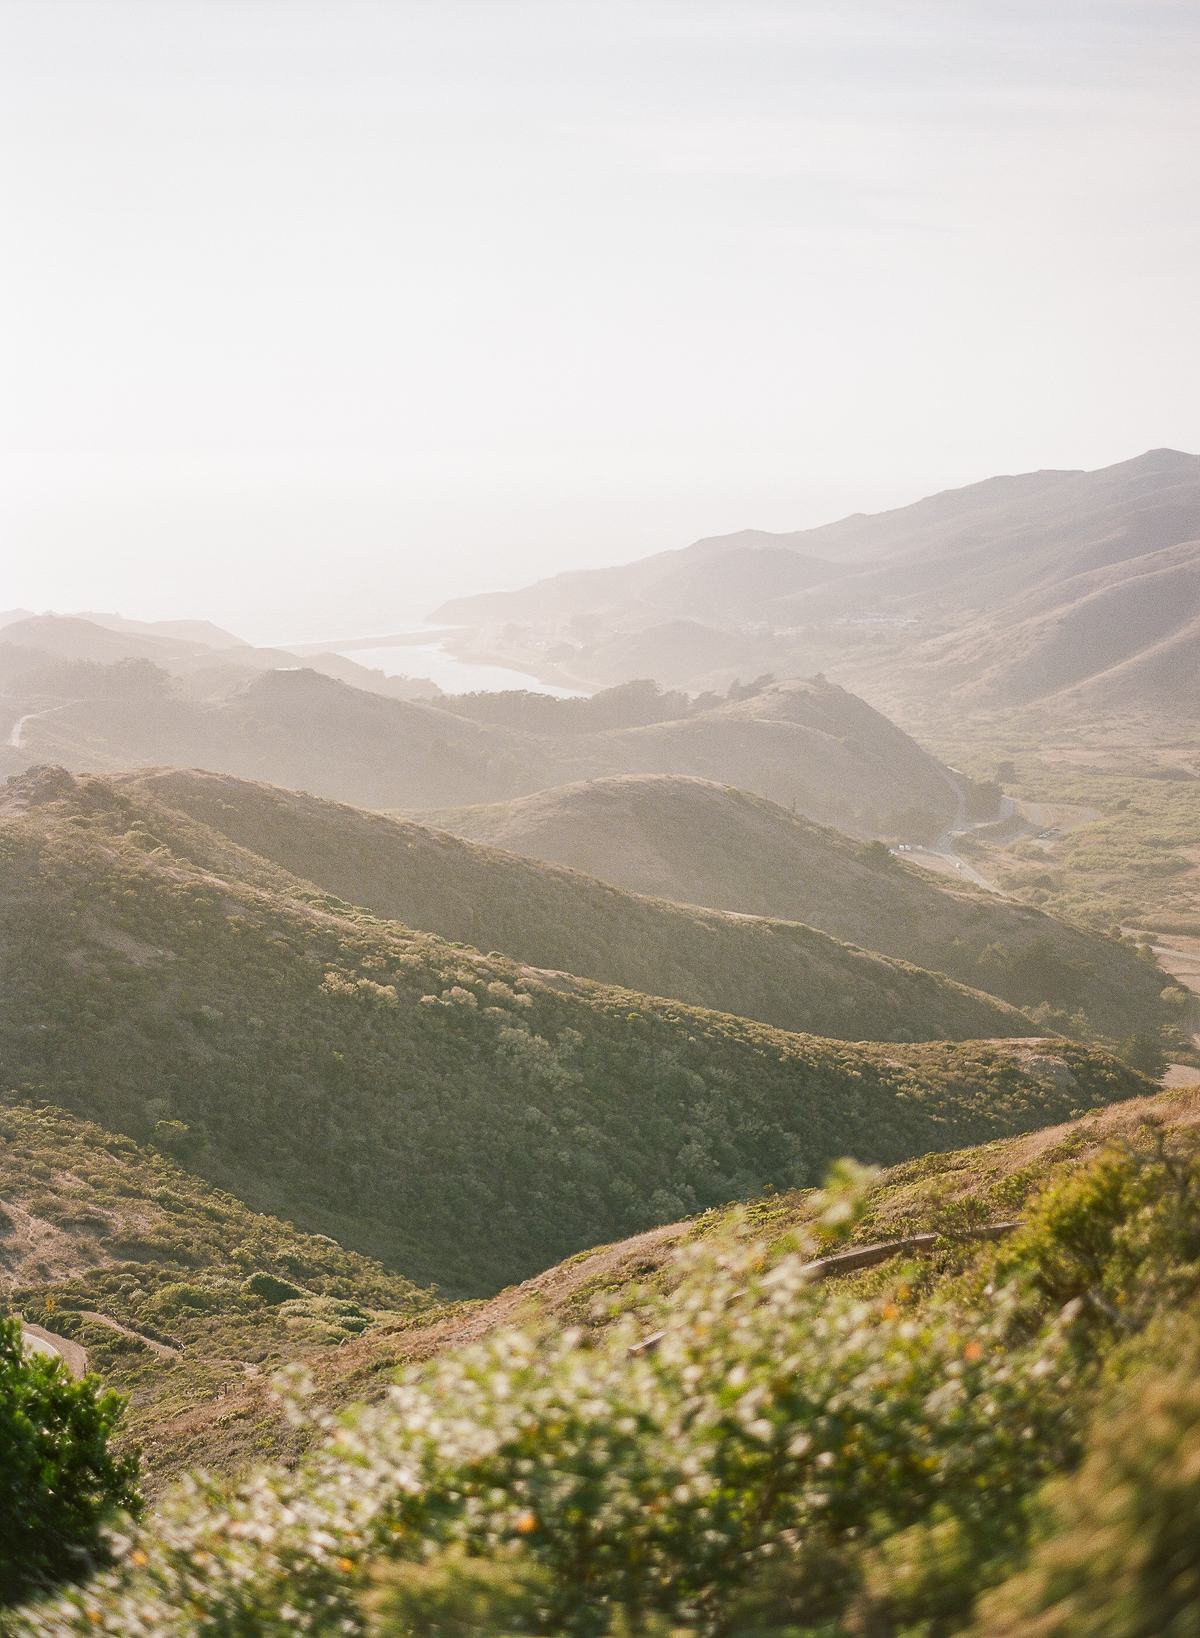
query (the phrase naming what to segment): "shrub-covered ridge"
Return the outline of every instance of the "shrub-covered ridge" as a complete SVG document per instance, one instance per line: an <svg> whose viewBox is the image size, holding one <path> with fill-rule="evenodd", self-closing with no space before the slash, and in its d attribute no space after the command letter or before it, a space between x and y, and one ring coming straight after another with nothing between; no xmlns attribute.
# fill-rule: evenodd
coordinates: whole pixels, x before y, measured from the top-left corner
<svg viewBox="0 0 1200 1638"><path fill-rule="evenodd" d="M759 1191L816 1183L830 1160L846 1150L878 1164L1043 1126L1146 1090L1147 1082L1109 1057L1065 1041L863 1046L786 1034L747 1021L534 970L381 921L285 876L265 886L194 864L154 835L131 801L102 780L77 784L64 774L65 806L50 776L35 803L0 827L0 1060L8 1083L141 1140L158 1139L204 1176L252 1204L376 1256L414 1279L472 1294L496 1289L581 1249Z"/></svg>

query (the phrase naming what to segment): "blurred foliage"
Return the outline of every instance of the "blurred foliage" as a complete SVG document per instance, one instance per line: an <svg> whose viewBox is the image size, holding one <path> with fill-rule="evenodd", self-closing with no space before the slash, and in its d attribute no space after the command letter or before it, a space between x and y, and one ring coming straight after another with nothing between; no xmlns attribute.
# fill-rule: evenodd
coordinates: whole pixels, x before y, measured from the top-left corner
<svg viewBox="0 0 1200 1638"><path fill-rule="evenodd" d="M1151 1367L1136 1375L1119 1395L1112 1396L1096 1415L1086 1457L1078 1472L1047 1492L1043 1536L1029 1569L983 1602L977 1630L980 1638L1189 1638L1200 1628L1200 1385L1192 1356L1187 1369Z"/></svg>
<svg viewBox="0 0 1200 1638"><path fill-rule="evenodd" d="M1186 1307L1200 1241L1200 1171L1195 1144L1149 1127L1123 1150L1108 1152L1048 1190L1023 1232L918 1293L901 1266L875 1295L806 1279L803 1247L775 1257L761 1242L720 1238L682 1248L671 1292L627 1292L619 1315L598 1335L552 1327L507 1331L407 1374L389 1402L338 1421L292 1401L329 1439L295 1470L263 1470L235 1486L192 1485L89 1587L31 1615L30 1630L48 1638L88 1632L189 1633L544 1633L591 1635L679 1630L710 1635L948 1635L970 1627L979 1597L983 1632L1191 1633L1200 1605L1195 1568L1199 1330ZM852 1218L872 1182L847 1168L830 1177L822 1212ZM1164 1336L1181 1368L1173 1375L1161 1362Z"/></svg>

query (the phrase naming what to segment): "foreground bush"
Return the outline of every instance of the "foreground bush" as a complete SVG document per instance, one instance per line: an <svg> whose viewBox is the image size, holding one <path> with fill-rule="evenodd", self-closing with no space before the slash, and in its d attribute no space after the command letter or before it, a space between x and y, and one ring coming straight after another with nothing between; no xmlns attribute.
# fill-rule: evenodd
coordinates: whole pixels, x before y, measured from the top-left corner
<svg viewBox="0 0 1200 1638"><path fill-rule="evenodd" d="M385 1404L336 1423L293 1399L293 1414L314 1417L331 1437L298 1471L264 1470L233 1489L193 1480L146 1532L115 1543L118 1566L29 1616L26 1630L45 1638L104 1632L127 1638L251 1638L540 1632L580 1638L686 1629L708 1635L919 1635L938 1638L969 1626L979 1592L1009 1582L985 1609L996 1634L1195 1632L1200 1416L1194 1372L1161 1388L1143 1451L1133 1409L1099 1428L1080 1481L1053 1501L1063 1522L1059 1546L1037 1548L1031 1582L1014 1581L1049 1504L1041 1491L1076 1465L1104 1360L1155 1358L1151 1325L1190 1288L1200 1166L1161 1142L1098 1162L1046 1195L1023 1232L985 1266L920 1299L899 1268L868 1299L812 1283L801 1252L772 1262L759 1247L690 1248L670 1299L628 1292L629 1313L600 1336L511 1331L408 1375ZM1097 1625L1119 1562L1126 1624ZM853 1216L853 1201L833 1200L828 1217ZM1137 1407L1130 1379L1118 1388Z"/></svg>
<svg viewBox="0 0 1200 1638"><path fill-rule="evenodd" d="M1139 1375L1116 1416L1099 1418L1087 1459L1076 1475L1053 1489L1051 1535L1036 1554L1031 1571L1008 1584L984 1606L979 1638L1186 1638L1200 1632L1200 1385L1194 1377L1151 1372Z"/></svg>
<svg viewBox="0 0 1200 1638"><path fill-rule="evenodd" d="M577 1334L546 1338L511 1332L404 1383L383 1409L360 1413L301 1474L265 1473L232 1493L195 1485L125 1556L120 1569L35 1619L38 1632L325 1634L360 1630L362 1572L379 1555L417 1559L455 1545L473 1555L518 1554L543 1580L546 1630L586 1635L605 1631L618 1609L635 1625L653 1613L714 1631L732 1595L754 1584L772 1555L907 1527L940 1507L970 1539L980 1542L1065 1455L1073 1437L1068 1388L1057 1368L1061 1345L1053 1332L1016 1356L1005 1335L1005 1305L984 1316L937 1309L918 1315L889 1302L832 1297L807 1283L798 1257L764 1272L751 1254L729 1253L691 1268L658 1348L631 1354L633 1326L618 1326L598 1348Z"/></svg>
<svg viewBox="0 0 1200 1638"><path fill-rule="evenodd" d="M115 1458L108 1441L124 1404L116 1394L100 1394L96 1377L74 1383L59 1360L43 1354L24 1355L20 1321L0 1319L0 1604L12 1605L31 1593L68 1580L82 1580L108 1558L102 1527L117 1509L139 1509L136 1457Z"/></svg>

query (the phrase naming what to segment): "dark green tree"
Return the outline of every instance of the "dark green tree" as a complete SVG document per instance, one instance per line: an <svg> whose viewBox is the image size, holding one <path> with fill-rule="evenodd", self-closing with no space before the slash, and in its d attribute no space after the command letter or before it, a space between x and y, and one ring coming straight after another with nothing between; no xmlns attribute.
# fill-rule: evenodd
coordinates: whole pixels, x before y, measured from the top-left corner
<svg viewBox="0 0 1200 1638"><path fill-rule="evenodd" d="M1132 1034L1121 1043L1118 1055L1129 1065L1154 1079L1161 1077L1166 1067L1166 1055L1158 1039L1148 1032L1140 1031Z"/></svg>
<svg viewBox="0 0 1200 1638"><path fill-rule="evenodd" d="M115 1392L101 1392L97 1377L72 1381L61 1361L42 1354L24 1355L20 1321L0 1319L0 1605L11 1605L62 1582L83 1579L105 1560L102 1525L120 1509L135 1515L141 1508L136 1455L114 1456L108 1442L125 1403Z"/></svg>

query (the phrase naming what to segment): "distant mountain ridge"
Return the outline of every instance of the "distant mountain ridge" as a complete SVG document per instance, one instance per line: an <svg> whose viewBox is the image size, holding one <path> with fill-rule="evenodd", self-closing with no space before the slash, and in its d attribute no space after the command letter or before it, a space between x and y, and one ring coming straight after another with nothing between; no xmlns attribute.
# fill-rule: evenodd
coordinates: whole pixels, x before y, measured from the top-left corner
<svg viewBox="0 0 1200 1638"><path fill-rule="evenodd" d="M1181 687L1190 702L1200 696L1200 456L1162 448L1099 471L1046 471L991 479L873 516L857 515L814 529L775 535L748 530L611 569L559 576L518 591L447 602L433 617L475 626L474 643L532 664L540 653L563 675L609 684L631 663L670 686L721 687L739 667L795 674L821 669L891 710L899 700L951 696L974 708L1062 698L1066 707L1151 705L1168 710ZM683 645L679 623L694 622Z"/></svg>
<svg viewBox="0 0 1200 1638"><path fill-rule="evenodd" d="M303 661L289 650L255 647L206 621L138 622L113 614L35 615L13 610L0 626L0 656L10 670L24 660L53 659L111 664L130 658L145 659L182 680L192 698L219 697L264 671L305 666L320 673L394 698L435 697L442 692L433 683L387 676L336 653L313 652Z"/></svg>

